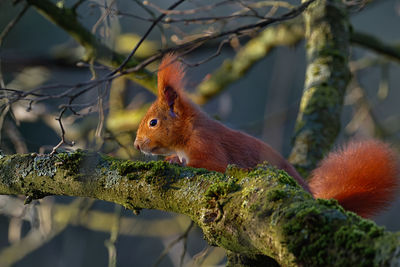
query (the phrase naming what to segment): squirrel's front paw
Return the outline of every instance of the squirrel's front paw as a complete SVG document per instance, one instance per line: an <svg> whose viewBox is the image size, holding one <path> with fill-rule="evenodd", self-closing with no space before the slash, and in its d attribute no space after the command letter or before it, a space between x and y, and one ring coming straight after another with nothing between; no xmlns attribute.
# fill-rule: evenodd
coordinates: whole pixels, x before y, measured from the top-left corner
<svg viewBox="0 0 400 267"><path fill-rule="evenodd" d="M171 156L167 156L164 160L170 163L173 163L178 164L184 166L186 166L186 162L184 159L182 163L177 155L169 155Z"/></svg>

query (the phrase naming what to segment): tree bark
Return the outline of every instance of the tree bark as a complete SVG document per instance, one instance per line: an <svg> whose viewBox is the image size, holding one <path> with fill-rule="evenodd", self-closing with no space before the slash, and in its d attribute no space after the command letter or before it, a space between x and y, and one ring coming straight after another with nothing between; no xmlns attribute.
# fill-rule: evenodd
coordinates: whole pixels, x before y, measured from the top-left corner
<svg viewBox="0 0 400 267"><path fill-rule="evenodd" d="M312 3L304 13L306 46L308 63L304 87L304 91L296 124L293 148L289 159L303 177L307 177L308 174L330 149L340 130L340 118L345 91L350 78L350 71L348 66L350 25L345 4L340 0L318 0Z"/></svg>

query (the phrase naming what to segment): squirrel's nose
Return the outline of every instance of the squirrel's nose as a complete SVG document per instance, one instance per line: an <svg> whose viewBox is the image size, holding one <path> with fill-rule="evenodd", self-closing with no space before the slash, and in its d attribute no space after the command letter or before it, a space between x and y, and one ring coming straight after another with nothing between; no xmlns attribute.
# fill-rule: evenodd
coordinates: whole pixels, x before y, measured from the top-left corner
<svg viewBox="0 0 400 267"><path fill-rule="evenodd" d="M140 147L139 143L137 139L135 139L134 143L134 147L140 151Z"/></svg>

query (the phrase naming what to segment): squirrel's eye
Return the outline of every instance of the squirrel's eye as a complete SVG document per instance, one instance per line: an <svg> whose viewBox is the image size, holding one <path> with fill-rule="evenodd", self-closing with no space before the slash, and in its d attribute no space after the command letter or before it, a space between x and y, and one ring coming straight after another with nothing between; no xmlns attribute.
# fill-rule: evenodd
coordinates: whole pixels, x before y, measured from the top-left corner
<svg viewBox="0 0 400 267"><path fill-rule="evenodd" d="M156 126L158 121L156 120L158 119L152 119L149 123L150 126L152 127Z"/></svg>

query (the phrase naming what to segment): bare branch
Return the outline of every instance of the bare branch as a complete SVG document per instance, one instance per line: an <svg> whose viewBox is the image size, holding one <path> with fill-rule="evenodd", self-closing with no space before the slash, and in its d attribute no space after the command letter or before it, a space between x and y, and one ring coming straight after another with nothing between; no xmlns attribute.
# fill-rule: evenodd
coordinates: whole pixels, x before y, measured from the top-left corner
<svg viewBox="0 0 400 267"><path fill-rule="evenodd" d="M59 148L64 144L66 144L70 146L73 146L74 144L74 142L69 143L69 142L66 141L65 136L65 130L62 122L62 118L64 114L67 109L65 106L60 112L59 116L55 119L59 122L59 124L61 131L61 141L54 147L53 148L50 154L51 155L53 155L57 150ZM72 102L71 100L70 102Z"/></svg>
<svg viewBox="0 0 400 267"><path fill-rule="evenodd" d="M361 46L372 50L376 52L389 57L399 62L400 62L400 46L390 45L383 42L374 36L364 33L356 31L353 31L350 36L350 39L352 43L356 44Z"/></svg>

